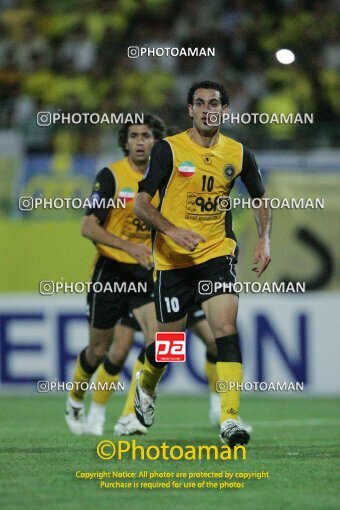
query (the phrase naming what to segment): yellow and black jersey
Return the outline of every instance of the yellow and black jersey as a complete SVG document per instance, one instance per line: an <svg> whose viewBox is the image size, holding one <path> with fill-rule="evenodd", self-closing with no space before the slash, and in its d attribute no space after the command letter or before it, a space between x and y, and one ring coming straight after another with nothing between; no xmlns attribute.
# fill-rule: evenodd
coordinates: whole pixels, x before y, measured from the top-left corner
<svg viewBox="0 0 340 510"><path fill-rule="evenodd" d="M154 233L153 246L155 266L156 270L167 270L188 267L202 263L212 258L230 255L235 256L236 240L231 227L231 216L220 203L220 198L228 196L234 184L235 179L240 176L252 198L261 197L265 192L260 172L252 153L240 143L221 134L216 144L208 148L202 147L191 140L187 131L157 142L152 151L149 167L144 179L139 183L139 190L144 191L153 196L159 191L160 197L159 209L164 217L176 226L189 229L201 234L207 241L198 245L194 252L190 252L179 246L167 236L159 232Z"/></svg>
<svg viewBox="0 0 340 510"><path fill-rule="evenodd" d="M104 168L97 174L90 199L93 206L88 208L85 213L87 215L95 214L100 221L101 226L108 232L119 238L136 243L144 243L151 247L151 232L149 227L135 215L133 210L135 198L138 190L138 184L144 175L132 168L127 157ZM124 251L98 243L96 245L99 254L123 263L133 264L137 264L137 261ZM153 204L156 208L159 203L158 194L153 200ZM111 206L113 199L115 206Z"/></svg>

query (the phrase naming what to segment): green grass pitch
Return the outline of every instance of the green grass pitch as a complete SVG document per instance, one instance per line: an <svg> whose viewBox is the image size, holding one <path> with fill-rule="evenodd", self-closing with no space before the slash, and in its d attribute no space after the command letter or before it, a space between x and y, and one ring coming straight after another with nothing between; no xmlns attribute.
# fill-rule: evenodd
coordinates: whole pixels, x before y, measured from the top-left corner
<svg viewBox="0 0 340 510"><path fill-rule="evenodd" d="M246 460L148 461L126 459L103 461L96 456L96 446L100 438L84 436L76 437L70 434L64 421L64 396L8 396L1 396L1 471L0 508L4 510L36 510L42 508L53 510L121 509L184 510L198 509L259 510L331 510L339 508L339 499L337 491L339 459L340 421L339 401L333 398L276 398L269 396L246 396L242 402L242 417L255 427L248 447ZM98 480L81 480L74 478L77 470L90 472L101 471L186 471L222 471L235 472L269 471L269 479L247 481L244 489L180 489L134 490L100 489ZM157 401L156 422L146 437L134 437L139 444L146 446L164 441L171 445L219 445L218 434L208 423L208 396L193 397L161 395ZM112 428L123 406L122 395L111 399L103 438L113 440Z"/></svg>

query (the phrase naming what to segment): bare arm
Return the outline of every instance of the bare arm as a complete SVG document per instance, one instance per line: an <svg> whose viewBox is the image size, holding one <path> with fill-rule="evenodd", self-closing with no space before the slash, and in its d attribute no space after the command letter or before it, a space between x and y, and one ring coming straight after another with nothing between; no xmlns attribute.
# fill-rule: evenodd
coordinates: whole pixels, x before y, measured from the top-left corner
<svg viewBox="0 0 340 510"><path fill-rule="evenodd" d="M258 277L263 273L269 264L271 260L270 253L270 236L272 221L272 216L270 206L266 201L262 200L261 207L254 209L255 220L256 222L259 236L259 240L255 248L254 253L254 266L253 270L257 273ZM266 198L265 195L261 198Z"/></svg>
<svg viewBox="0 0 340 510"><path fill-rule="evenodd" d="M137 194L134 208L135 214L147 224L157 230L170 237L177 244L190 251L194 251L199 242L205 242L205 239L199 234L187 229L177 227L167 220L151 203L152 197L146 192L142 191Z"/></svg>
<svg viewBox="0 0 340 510"><path fill-rule="evenodd" d="M151 268L151 250L143 244L132 243L107 232L99 223L99 219L93 214L84 217L82 222L81 233L83 236L93 241L93 242L103 244L126 252L135 259L138 263L147 268Z"/></svg>

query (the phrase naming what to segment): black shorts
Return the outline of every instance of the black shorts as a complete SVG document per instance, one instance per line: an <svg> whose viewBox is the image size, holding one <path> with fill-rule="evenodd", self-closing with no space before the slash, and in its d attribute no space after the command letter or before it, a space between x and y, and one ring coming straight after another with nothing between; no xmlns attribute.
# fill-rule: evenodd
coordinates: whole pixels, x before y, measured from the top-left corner
<svg viewBox="0 0 340 510"><path fill-rule="evenodd" d="M222 294L236 294L232 286L236 281L235 266L236 260L230 256L225 257L218 257L198 265L187 268L161 271L156 271L155 294L155 301L157 320L163 323L173 322L182 318L189 312L193 305L200 306L202 302L215 296Z"/></svg>
<svg viewBox="0 0 340 510"><path fill-rule="evenodd" d="M87 317L90 324L94 327L100 329L108 329L113 327L121 317L128 315L133 310L154 301L154 292L153 271L144 268L137 264L131 264L121 263L109 258L101 256L97 262L92 277L92 283L99 283L94 288L104 287L102 292L94 292L92 288L87 297ZM105 289L105 284L112 289L112 291Z"/></svg>
<svg viewBox="0 0 340 510"><path fill-rule="evenodd" d="M138 322L132 313L129 313L129 314L121 318L121 319L119 322L119 324L130 328L134 330L135 331L141 331L141 328Z"/></svg>

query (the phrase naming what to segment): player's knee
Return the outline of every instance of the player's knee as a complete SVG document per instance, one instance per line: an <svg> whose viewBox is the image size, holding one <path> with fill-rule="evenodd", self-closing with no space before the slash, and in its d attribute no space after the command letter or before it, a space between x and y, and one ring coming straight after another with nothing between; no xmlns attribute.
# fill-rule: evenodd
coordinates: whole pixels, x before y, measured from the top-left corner
<svg viewBox="0 0 340 510"><path fill-rule="evenodd" d="M155 334L150 334L152 335L147 335L145 338L145 345L148 346L153 343L155 342Z"/></svg>
<svg viewBox="0 0 340 510"><path fill-rule="evenodd" d="M144 332L145 342L146 347L154 342L155 342L155 338L157 330L152 327L153 328L146 329L146 331Z"/></svg>
<svg viewBox="0 0 340 510"><path fill-rule="evenodd" d="M237 333L236 325L234 323L226 321L221 321L216 328L216 335L214 335L218 338L220 337L232 335Z"/></svg>
<svg viewBox="0 0 340 510"><path fill-rule="evenodd" d="M107 355L107 356L111 363L115 365L123 365L125 361L128 354L128 350L120 349L115 348L117 349L110 349Z"/></svg>
<svg viewBox="0 0 340 510"><path fill-rule="evenodd" d="M89 357L90 357L97 363L103 361L107 351L107 348L106 343L100 343L102 342L98 343L93 344L95 345L90 345L89 350Z"/></svg>

